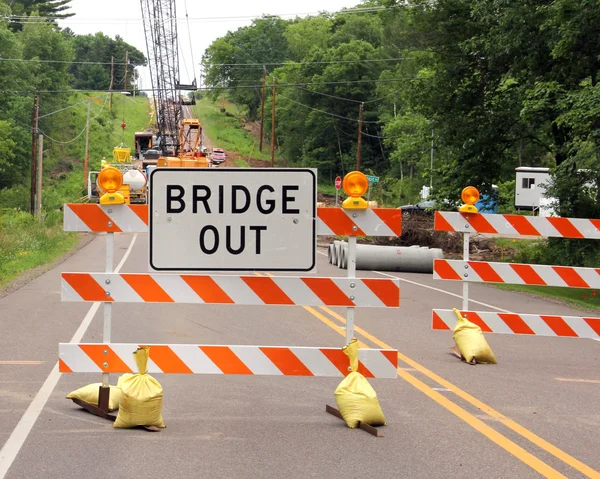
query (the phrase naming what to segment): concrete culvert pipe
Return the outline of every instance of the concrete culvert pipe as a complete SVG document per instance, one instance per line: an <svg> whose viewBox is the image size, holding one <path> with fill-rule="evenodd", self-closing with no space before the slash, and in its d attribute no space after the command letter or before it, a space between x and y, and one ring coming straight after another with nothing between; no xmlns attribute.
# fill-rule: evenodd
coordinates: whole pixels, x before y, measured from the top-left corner
<svg viewBox="0 0 600 479"><path fill-rule="evenodd" d="M340 266L341 252L344 246L347 246L347 243L344 241L334 241L334 265Z"/></svg>
<svg viewBox="0 0 600 479"><path fill-rule="evenodd" d="M424 273L433 273L433 265L434 259L443 259L443 251L438 248L432 248L415 246L409 247L380 246L374 245L357 245L356 264L356 270L368 270Z"/></svg>
<svg viewBox="0 0 600 479"><path fill-rule="evenodd" d="M341 269L344 269L344 265L347 255L348 251L348 247L347 244L345 245L340 245L340 249L339 249L337 266Z"/></svg>
<svg viewBox="0 0 600 479"><path fill-rule="evenodd" d="M339 252L339 247L341 242L343 241L338 240L334 240L332 244L333 248L332 249L332 255L330 263L334 265L337 265L337 260Z"/></svg>

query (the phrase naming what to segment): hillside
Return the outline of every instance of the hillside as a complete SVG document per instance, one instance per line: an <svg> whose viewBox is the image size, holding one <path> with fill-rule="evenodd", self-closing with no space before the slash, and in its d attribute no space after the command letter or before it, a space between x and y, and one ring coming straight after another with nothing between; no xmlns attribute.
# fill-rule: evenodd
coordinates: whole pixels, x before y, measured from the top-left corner
<svg viewBox="0 0 600 479"><path fill-rule="evenodd" d="M89 170L99 169L102 157L111 158L113 148L121 144L133 147L133 131L147 129L151 114L147 97L131 98L117 94L113 95L113 110L108 109L108 94L101 98L75 93L68 101L74 107L62 113L64 124L54 132L52 137L44 140L43 209L42 218L38 220L28 213L29 201L29 185L21 184L0 190L0 290L24 272L53 261L77 245L83 238L79 235L62 232L62 205L67 202L78 202L85 195L83 171L85 144L85 134L73 141L85 126L88 99L90 103L91 117L89 143ZM124 132L121 127L122 122L127 124Z"/></svg>

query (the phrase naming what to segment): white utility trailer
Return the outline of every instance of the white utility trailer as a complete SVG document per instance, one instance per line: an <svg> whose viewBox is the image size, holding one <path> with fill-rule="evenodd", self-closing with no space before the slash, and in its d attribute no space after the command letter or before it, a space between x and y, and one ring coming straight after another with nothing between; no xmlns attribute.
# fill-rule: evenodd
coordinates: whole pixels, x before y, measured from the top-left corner
<svg viewBox="0 0 600 479"><path fill-rule="evenodd" d="M550 172L549 168L537 167L517 167L516 172L515 201L515 209L522 210L539 211L540 206L543 210L549 201L545 196L547 183L550 179Z"/></svg>

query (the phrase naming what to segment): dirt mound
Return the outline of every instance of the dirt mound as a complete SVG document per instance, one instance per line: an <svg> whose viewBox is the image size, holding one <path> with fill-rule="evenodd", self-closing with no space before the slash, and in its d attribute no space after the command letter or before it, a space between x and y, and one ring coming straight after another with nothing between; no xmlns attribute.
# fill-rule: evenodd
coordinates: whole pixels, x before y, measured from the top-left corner
<svg viewBox="0 0 600 479"><path fill-rule="evenodd" d="M382 237L367 238L368 243L375 244L397 246L411 246L416 245L442 249L447 258L462 258L463 252L463 233L453 233L434 230L434 216L412 215L402 220L402 235L396 238ZM470 242L470 259L477 260L497 260L504 256L508 256L512 253L505 248L501 250L492 239L482 235L472 235Z"/></svg>

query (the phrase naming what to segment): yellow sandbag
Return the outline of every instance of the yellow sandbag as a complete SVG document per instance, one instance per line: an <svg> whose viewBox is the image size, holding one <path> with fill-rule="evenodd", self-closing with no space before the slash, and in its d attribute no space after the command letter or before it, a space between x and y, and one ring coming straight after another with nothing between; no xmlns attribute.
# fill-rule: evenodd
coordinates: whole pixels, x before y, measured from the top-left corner
<svg viewBox="0 0 600 479"><path fill-rule="evenodd" d="M122 388L123 382L127 379L133 376L133 374L129 373L125 373L119 377L117 385L118 388Z"/></svg>
<svg viewBox="0 0 600 479"><path fill-rule="evenodd" d="M123 375L120 379L122 394L119 410L116 421L114 423L114 428L130 428L138 426L152 426L161 428L165 427L162 417L162 388L158 381L146 373L146 368L149 355L149 347L138 349L134 354L139 373L134 375Z"/></svg>
<svg viewBox="0 0 600 479"><path fill-rule="evenodd" d="M452 308L458 320L453 332L453 337L459 351L462 356L468 363L497 364L497 361L492 351L484 337L483 333L480 327L464 318L456 308Z"/></svg>
<svg viewBox="0 0 600 479"><path fill-rule="evenodd" d="M335 390L335 399L339 410L344 420L349 428L356 428L360 422L375 426L385 425L385 419L378 400L376 393L363 375L358 372L358 344L355 338L343 350L350 360L351 372L342 381Z"/></svg>
<svg viewBox="0 0 600 479"><path fill-rule="evenodd" d="M78 399L93 405L98 406L99 388L102 383L93 383L75 390L66 396L67 399ZM122 392L119 386L110 386L109 402L108 409L110 411L114 411L119 408Z"/></svg>

